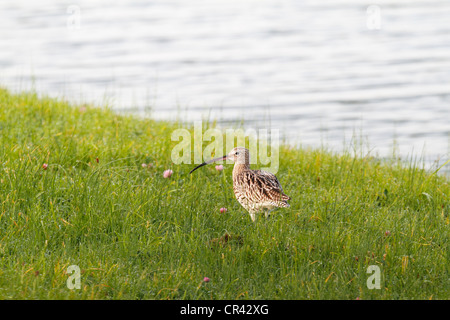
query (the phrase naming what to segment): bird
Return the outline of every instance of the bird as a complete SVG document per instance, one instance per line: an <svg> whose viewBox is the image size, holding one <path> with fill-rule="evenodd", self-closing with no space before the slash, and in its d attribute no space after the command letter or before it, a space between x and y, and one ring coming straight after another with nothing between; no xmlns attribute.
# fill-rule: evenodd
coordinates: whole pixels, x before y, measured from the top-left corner
<svg viewBox="0 0 450 320"><path fill-rule="evenodd" d="M233 179L233 190L237 200L249 213L253 223L256 219L256 214L265 211L265 217L267 218L271 210L277 207L290 207L288 200L292 199L285 194L279 181L275 175L269 172L261 170L254 170L250 169L250 154L249 150L243 147L236 147L227 154L221 157L212 159L199 165L190 171L190 174L201 167L214 162L224 160L231 160L235 162L232 175Z"/></svg>

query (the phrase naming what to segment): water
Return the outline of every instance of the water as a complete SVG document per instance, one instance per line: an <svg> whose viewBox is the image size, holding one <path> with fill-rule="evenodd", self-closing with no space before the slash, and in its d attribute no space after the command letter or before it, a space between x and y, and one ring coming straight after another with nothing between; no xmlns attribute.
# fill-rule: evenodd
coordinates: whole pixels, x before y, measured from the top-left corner
<svg viewBox="0 0 450 320"><path fill-rule="evenodd" d="M367 152L383 157L392 155L394 149L402 158L416 153L432 165L443 164L450 156L450 1L417 0L392 0L378 1L375 7L369 2L357 0L335 1L226 0L204 1L159 0L109 1L92 0L50 1L15 0L0 2L0 85L16 90L34 87L40 92L79 102L108 103L118 111L135 112L161 119L195 121L203 118L218 119L222 126L244 119L247 126L279 128L290 142L315 147L327 144L330 148L339 150L350 144L353 136L363 140Z"/></svg>

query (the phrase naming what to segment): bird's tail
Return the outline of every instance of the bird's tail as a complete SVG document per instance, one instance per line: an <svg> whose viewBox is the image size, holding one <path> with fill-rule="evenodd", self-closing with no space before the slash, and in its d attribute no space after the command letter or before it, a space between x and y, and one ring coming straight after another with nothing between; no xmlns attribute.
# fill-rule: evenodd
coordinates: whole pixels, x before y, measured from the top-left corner
<svg viewBox="0 0 450 320"><path fill-rule="evenodd" d="M285 201L290 200L292 199L287 195L283 193L281 195L281 200Z"/></svg>
<svg viewBox="0 0 450 320"><path fill-rule="evenodd" d="M284 201L280 201L279 203L279 207L284 207L289 208L290 206L290 205L285 199Z"/></svg>

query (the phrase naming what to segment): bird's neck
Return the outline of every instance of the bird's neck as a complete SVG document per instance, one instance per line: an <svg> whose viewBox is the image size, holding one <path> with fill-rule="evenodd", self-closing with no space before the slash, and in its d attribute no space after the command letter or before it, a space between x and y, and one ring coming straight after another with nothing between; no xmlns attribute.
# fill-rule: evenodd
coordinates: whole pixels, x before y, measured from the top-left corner
<svg viewBox="0 0 450 320"><path fill-rule="evenodd" d="M243 164L235 163L233 170L233 176L235 176L247 170L250 170L250 165L248 164Z"/></svg>

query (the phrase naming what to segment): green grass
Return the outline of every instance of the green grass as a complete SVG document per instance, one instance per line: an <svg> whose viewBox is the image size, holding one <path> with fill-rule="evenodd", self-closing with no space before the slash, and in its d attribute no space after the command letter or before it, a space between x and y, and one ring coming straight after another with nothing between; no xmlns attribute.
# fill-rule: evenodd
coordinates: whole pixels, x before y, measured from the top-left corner
<svg viewBox="0 0 450 320"><path fill-rule="evenodd" d="M282 145L280 152L280 168L277 175L291 201L291 208L279 210L268 219L260 218L253 224L248 214L236 201L232 192L231 165L225 165L224 172L217 172L212 165L188 174L193 165L174 165L171 161L171 150L178 142L171 142L171 133L180 125L119 115L105 109L83 106L72 106L65 102L28 93L14 94L0 89L0 299L357 299L448 299L450 295L449 270L450 186L447 178L428 172L412 161L407 166L397 161L388 162L349 153L335 154L322 150L306 150ZM81 269L81 289L69 290L66 284L68 265L78 265ZM382 289L368 289L366 283L369 276L366 272L369 264L381 267ZM163 178L163 171L170 168L175 173L168 179ZM218 212L221 207L229 208L225 215ZM230 234L229 241L224 241L224 234ZM203 283L204 276L212 280Z"/></svg>

